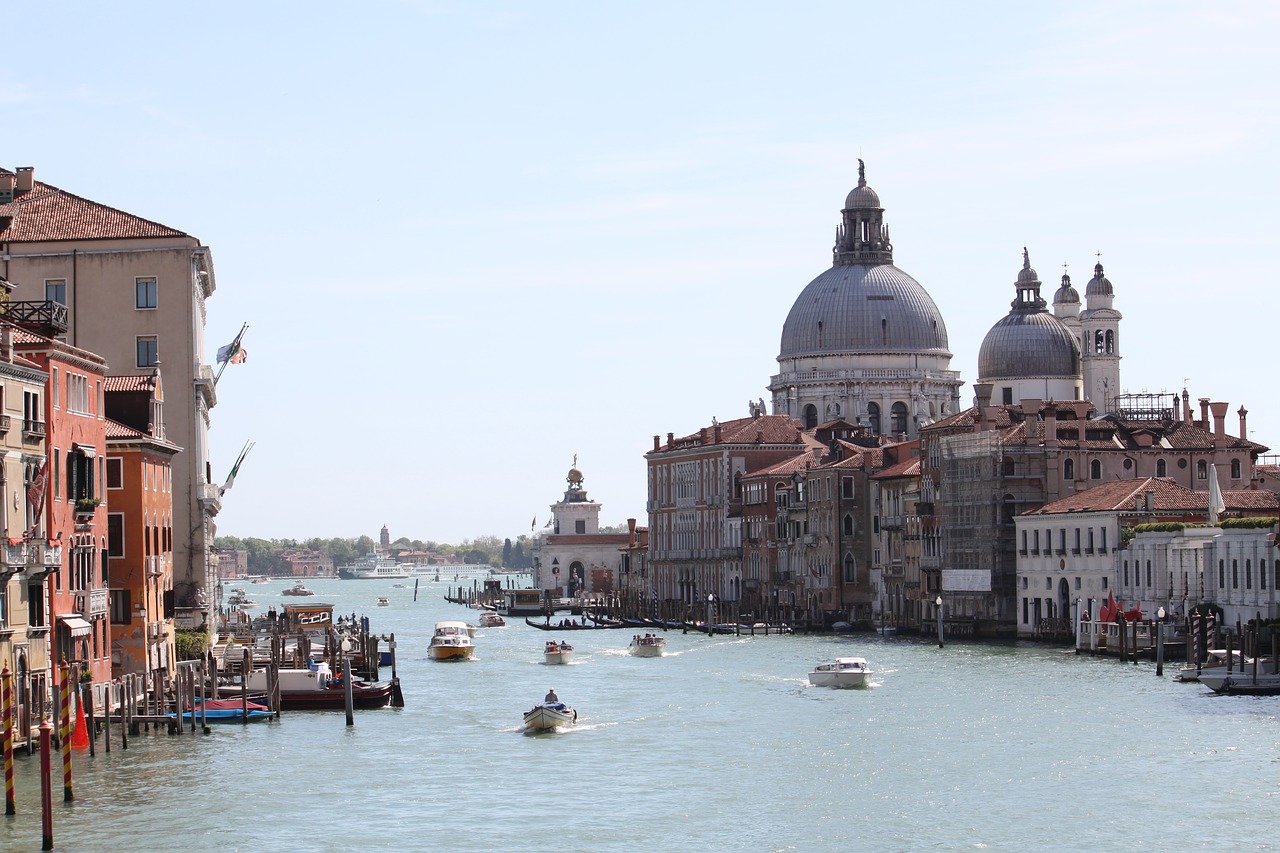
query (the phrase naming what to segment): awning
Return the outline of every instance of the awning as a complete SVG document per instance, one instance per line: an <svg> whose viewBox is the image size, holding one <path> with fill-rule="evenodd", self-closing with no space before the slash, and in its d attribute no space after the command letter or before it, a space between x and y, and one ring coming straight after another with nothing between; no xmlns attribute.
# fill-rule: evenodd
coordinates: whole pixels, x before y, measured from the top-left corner
<svg viewBox="0 0 1280 853"><path fill-rule="evenodd" d="M92 445L84 445L72 442L72 452L78 452L89 458L95 458L96 450Z"/></svg>
<svg viewBox="0 0 1280 853"><path fill-rule="evenodd" d="M70 630L72 637L88 636L92 631L92 626L89 622L78 616L68 616L64 615L57 618Z"/></svg>

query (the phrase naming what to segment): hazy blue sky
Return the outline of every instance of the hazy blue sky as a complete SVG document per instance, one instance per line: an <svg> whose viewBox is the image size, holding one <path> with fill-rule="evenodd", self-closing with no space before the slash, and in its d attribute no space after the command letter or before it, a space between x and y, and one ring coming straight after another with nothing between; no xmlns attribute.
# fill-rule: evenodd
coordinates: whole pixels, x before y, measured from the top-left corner
<svg viewBox="0 0 1280 853"><path fill-rule="evenodd" d="M1188 3L747 3L545 4L385 2L380 3L22 4L5 14L10 60L0 65L4 166L34 165L37 179L199 236L213 251L219 289L209 304L208 359L248 320L248 361L223 375L211 433L215 473L222 478L246 438L257 442L219 516L219 533L268 537L399 535L450 542L485 534L513 537L546 520L576 453L606 524L644 516L645 461L653 437L745 415L775 370L782 321L802 287L829 266L835 226L861 156L885 208L898 266L924 284L941 309L969 403L982 336L1008 309L1025 245L1050 299L1066 264L1081 293L1100 251L1123 319L1121 380L1126 390L1204 395L1248 409L1252 439L1280 448L1275 300L1280 6Z"/></svg>

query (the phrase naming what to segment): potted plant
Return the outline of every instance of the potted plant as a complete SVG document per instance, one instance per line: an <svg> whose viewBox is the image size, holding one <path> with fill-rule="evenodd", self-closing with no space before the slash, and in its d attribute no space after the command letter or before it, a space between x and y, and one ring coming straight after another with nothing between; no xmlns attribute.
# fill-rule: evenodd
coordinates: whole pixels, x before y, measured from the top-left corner
<svg viewBox="0 0 1280 853"><path fill-rule="evenodd" d="M92 514L101 503L101 499L95 498L81 498L76 500L75 508L77 513Z"/></svg>

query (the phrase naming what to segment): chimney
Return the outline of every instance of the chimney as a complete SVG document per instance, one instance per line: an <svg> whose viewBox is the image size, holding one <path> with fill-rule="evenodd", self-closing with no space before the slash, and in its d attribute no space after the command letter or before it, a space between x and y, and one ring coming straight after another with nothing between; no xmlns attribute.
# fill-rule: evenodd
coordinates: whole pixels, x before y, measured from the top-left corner
<svg viewBox="0 0 1280 853"><path fill-rule="evenodd" d="M1020 402L1025 423L1024 434L1024 446L1037 446L1040 442L1037 433L1037 423L1040 410L1043 404L1043 400L1031 398L1022 398Z"/></svg>
<svg viewBox="0 0 1280 853"><path fill-rule="evenodd" d="M672 432L668 432L667 437L667 444L669 448L674 446L674 436Z"/></svg>
<svg viewBox="0 0 1280 853"><path fill-rule="evenodd" d="M1238 411L1239 421L1239 438L1243 441L1248 441L1247 422L1247 410L1242 406Z"/></svg>
<svg viewBox="0 0 1280 853"><path fill-rule="evenodd" d="M1154 507L1155 489L1147 489L1145 492L1145 508L1146 512L1150 513L1154 511Z"/></svg>
<svg viewBox="0 0 1280 853"><path fill-rule="evenodd" d="M708 431L706 427L701 427L699 433L699 444L706 444L708 436Z"/></svg>
<svg viewBox="0 0 1280 853"><path fill-rule="evenodd" d="M1200 414L1200 419L1198 424L1201 428L1209 430L1209 398L1199 398Z"/></svg>
<svg viewBox="0 0 1280 853"><path fill-rule="evenodd" d="M1057 428L1057 404L1051 404L1045 413L1044 441L1045 447L1058 447Z"/></svg>
<svg viewBox="0 0 1280 853"><path fill-rule="evenodd" d="M978 411L978 415L975 425L975 431L981 431L985 428L988 415L988 409L990 402L990 398L993 387L992 383L974 383L975 403Z"/></svg>
<svg viewBox="0 0 1280 853"><path fill-rule="evenodd" d="M722 440L722 430L721 425L717 422L714 426L714 443L720 444Z"/></svg>
<svg viewBox="0 0 1280 853"><path fill-rule="evenodd" d="M1182 392L1183 420L1187 423L1192 423L1192 417L1189 399L1189 392L1184 388Z"/></svg>
<svg viewBox="0 0 1280 853"><path fill-rule="evenodd" d="M1091 403L1087 401L1072 401L1072 406L1075 413L1079 446L1083 449L1086 438L1086 427Z"/></svg>
<svg viewBox="0 0 1280 853"><path fill-rule="evenodd" d="M634 549L637 546L636 527L637 522L635 518L628 518L627 522L629 534L629 546Z"/></svg>
<svg viewBox="0 0 1280 853"><path fill-rule="evenodd" d="M1209 404L1213 415L1213 426L1215 439L1214 441L1216 447L1225 444L1226 435L1225 430L1225 417L1228 410L1229 404L1225 402L1214 402Z"/></svg>
<svg viewBox="0 0 1280 853"><path fill-rule="evenodd" d="M653 450L656 452L660 450L660 438L658 434L653 437Z"/></svg>
<svg viewBox="0 0 1280 853"><path fill-rule="evenodd" d="M15 193L31 192L33 185L33 177L34 167L27 166L16 168L16 180Z"/></svg>
<svg viewBox="0 0 1280 853"><path fill-rule="evenodd" d="M0 175L0 194L8 195L12 193L15 185L16 176L11 174L4 173Z"/></svg>

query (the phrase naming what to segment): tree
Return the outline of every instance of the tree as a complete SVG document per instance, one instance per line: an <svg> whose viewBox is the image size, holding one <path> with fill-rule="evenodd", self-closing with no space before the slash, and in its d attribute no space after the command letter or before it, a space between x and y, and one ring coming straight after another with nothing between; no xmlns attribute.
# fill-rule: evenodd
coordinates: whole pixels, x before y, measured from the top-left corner
<svg viewBox="0 0 1280 853"><path fill-rule="evenodd" d="M373 539L366 535L361 535L355 541L354 546L356 551L361 555L371 553L375 550L375 544Z"/></svg>
<svg viewBox="0 0 1280 853"><path fill-rule="evenodd" d="M328 543L327 550L328 555L336 569L351 564L359 556L352 541L347 539L335 538Z"/></svg>
<svg viewBox="0 0 1280 853"><path fill-rule="evenodd" d="M501 565L504 567L510 567L512 558L512 543L510 538L506 538L504 542L501 560Z"/></svg>

